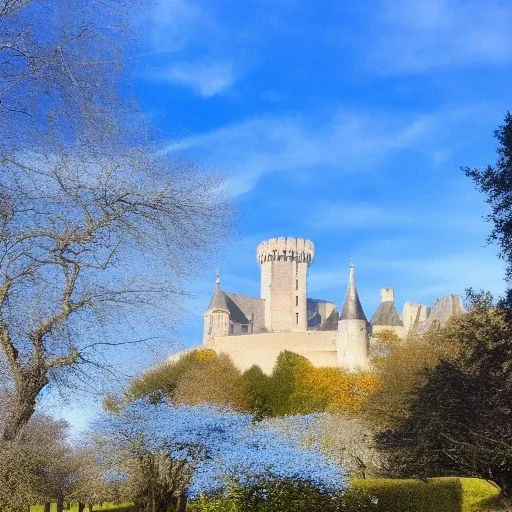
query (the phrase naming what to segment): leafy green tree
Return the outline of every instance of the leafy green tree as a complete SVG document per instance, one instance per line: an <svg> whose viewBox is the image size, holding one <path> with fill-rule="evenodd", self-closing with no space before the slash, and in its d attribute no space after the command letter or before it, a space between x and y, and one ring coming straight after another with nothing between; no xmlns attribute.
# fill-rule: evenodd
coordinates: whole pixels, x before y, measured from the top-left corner
<svg viewBox="0 0 512 512"><path fill-rule="evenodd" d="M257 420L272 415L272 410L270 402L271 381L269 377L263 372L259 366L254 365L243 373L243 377L246 383L247 389L247 402L248 410L252 412Z"/></svg>
<svg viewBox="0 0 512 512"><path fill-rule="evenodd" d="M270 386L269 403L273 415L278 416L301 413L299 401L294 400L294 393L296 389L296 380L298 375L313 365L304 357L286 350L279 354L270 379Z"/></svg>
<svg viewBox="0 0 512 512"><path fill-rule="evenodd" d="M423 477L456 474L463 474L493 480L502 490L504 496L510 498L512 493L512 326L503 310L494 306L488 294L472 294L470 311L450 321L446 327L437 331L436 336L447 344L457 344L461 347L455 358L441 360L434 366L425 371L423 383L415 394L407 415L394 427L382 432L379 438L381 446L391 452L390 470L398 475L419 476Z"/></svg>

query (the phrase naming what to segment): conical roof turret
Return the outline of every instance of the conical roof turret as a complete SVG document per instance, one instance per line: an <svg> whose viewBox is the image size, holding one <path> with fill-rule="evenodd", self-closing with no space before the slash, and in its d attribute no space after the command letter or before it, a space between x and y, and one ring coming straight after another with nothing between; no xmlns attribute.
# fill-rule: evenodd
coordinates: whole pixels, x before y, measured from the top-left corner
<svg viewBox="0 0 512 512"><path fill-rule="evenodd" d="M218 268L217 271L215 289L208 308L207 311L216 310L224 310L229 313L229 310L227 304L226 297L220 286L220 273Z"/></svg>
<svg viewBox="0 0 512 512"><path fill-rule="evenodd" d="M360 301L355 283L354 270L354 265L350 263L349 280L345 299L339 320L367 320Z"/></svg>

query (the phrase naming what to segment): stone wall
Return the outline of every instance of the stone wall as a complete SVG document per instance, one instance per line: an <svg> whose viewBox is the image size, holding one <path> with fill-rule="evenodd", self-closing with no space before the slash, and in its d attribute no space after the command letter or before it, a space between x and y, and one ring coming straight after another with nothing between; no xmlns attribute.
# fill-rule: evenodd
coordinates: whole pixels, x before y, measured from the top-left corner
<svg viewBox="0 0 512 512"><path fill-rule="evenodd" d="M297 333L264 333L247 336L229 336L217 338L204 344L204 348L213 349L216 353L227 353L242 372L256 364L267 374L271 373L279 354L284 350L288 350L304 356L316 367L337 367L336 342L336 331L308 331Z"/></svg>

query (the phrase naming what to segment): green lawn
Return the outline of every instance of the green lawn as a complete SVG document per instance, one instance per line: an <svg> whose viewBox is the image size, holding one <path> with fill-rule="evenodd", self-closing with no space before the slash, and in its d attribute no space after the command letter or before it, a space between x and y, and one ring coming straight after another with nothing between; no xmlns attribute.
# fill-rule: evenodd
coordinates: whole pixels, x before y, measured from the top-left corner
<svg viewBox="0 0 512 512"><path fill-rule="evenodd" d="M412 479L376 479L354 480L350 483L356 488L364 489L369 493L379 499L379 512L494 512L499 511L499 489L491 483L481 479L473 478L442 477L444 478L432 478L425 482ZM133 511L133 505L126 503L119 504L103 503L102 508L98 505L94 506L94 512L108 511L113 512L129 512ZM43 512L43 506L39 505L31 507L31 512ZM73 504L69 512L77 512L77 505ZM52 503L51 512L56 512L56 505Z"/></svg>
<svg viewBox="0 0 512 512"><path fill-rule="evenodd" d="M112 503L106 502L101 505L103 506L96 505L92 508L94 512L106 511L117 512L129 512L133 509L133 505L129 503L114 504ZM31 507L31 512L44 512L44 505L36 505ZM78 507L76 503L73 503L70 509L64 509L70 512L78 512ZM56 502L51 504L50 512L56 512ZM89 512L88 507L84 511Z"/></svg>

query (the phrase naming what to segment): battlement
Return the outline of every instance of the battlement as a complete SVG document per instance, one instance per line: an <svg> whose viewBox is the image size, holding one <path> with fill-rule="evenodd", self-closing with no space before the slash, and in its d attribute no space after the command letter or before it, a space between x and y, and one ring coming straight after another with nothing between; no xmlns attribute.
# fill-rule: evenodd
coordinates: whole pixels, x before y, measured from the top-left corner
<svg viewBox="0 0 512 512"><path fill-rule="evenodd" d="M314 255L314 244L309 240L291 237L280 237L267 240L260 243L257 248L257 261L260 264L270 261L290 261L305 262L309 264L313 261Z"/></svg>

